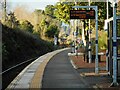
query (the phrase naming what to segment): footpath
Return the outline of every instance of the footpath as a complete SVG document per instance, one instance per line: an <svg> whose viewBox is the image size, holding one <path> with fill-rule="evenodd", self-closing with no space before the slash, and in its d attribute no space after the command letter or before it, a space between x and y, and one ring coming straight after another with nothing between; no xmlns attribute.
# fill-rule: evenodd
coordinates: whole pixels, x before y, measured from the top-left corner
<svg viewBox="0 0 120 90"><path fill-rule="evenodd" d="M106 59L105 55L101 56L101 59L99 63L99 73L97 76L95 73L95 62L96 61L92 60L92 63L88 63L88 62L85 58L84 60L84 55L73 55L69 56L69 58L73 66L79 74L89 85L101 90L120 90L120 83L119 86L115 87L110 87L110 86L112 82L112 77L110 77L105 69L106 65ZM78 49L78 53L83 52L83 49L80 49L79 51Z"/></svg>
<svg viewBox="0 0 120 90"><path fill-rule="evenodd" d="M77 90L81 88L83 89L84 88L94 88L90 86L87 83L72 66L69 59L68 54L70 51L71 50L67 50L65 51L64 51L60 53L55 55L49 62L45 68L45 69L42 81L42 89L44 90L44 88L53 88L57 89L66 90L67 88L69 89L73 88L71 89L77 89Z"/></svg>

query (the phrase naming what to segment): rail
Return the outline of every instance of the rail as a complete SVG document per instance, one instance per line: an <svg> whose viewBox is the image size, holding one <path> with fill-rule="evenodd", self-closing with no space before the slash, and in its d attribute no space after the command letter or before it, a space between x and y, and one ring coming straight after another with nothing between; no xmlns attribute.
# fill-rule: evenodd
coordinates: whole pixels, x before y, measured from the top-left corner
<svg viewBox="0 0 120 90"><path fill-rule="evenodd" d="M18 64L0 73L0 75L1 75L15 68L28 62L38 58L39 57L34 57L36 58L32 58L28 60Z"/></svg>

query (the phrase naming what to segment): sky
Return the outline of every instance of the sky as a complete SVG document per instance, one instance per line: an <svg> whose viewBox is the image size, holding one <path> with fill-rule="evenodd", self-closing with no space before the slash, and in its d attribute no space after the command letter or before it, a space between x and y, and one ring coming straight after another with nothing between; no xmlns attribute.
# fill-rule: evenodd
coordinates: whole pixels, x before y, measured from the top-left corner
<svg viewBox="0 0 120 90"><path fill-rule="evenodd" d="M19 6L23 6L23 7L27 8L27 10L32 12L36 9L40 9L44 10L46 6L47 5L52 4L53 5L57 2L59 2L59 0L6 0L8 5L8 9L7 7L8 13L10 11L14 11L15 7ZM106 0L90 0L91 1L97 1L95 2L99 1L103 2L104 1L108 1ZM89 0L87 0L77 0L80 1L85 2ZM71 2L72 2L76 0L67 0ZM0 2L3 1L5 0L0 0ZM113 0L108 0L111 1L115 1ZM116 0L116 1L120 1L120 0ZM0 6L1 8L1 3ZM1 13L1 9L0 11Z"/></svg>
<svg viewBox="0 0 120 90"><path fill-rule="evenodd" d="M13 11L16 6L26 6L24 7L28 8L29 11L34 11L36 9L40 9L44 10L45 6L51 4L53 5L59 1L60 0L7 0L8 4L10 10Z"/></svg>
<svg viewBox="0 0 120 90"><path fill-rule="evenodd" d="M7 1L9 5L7 6L9 6L9 10L12 11L13 11L16 6L26 6L24 7L28 8L29 11L34 11L36 9L40 9L44 10L45 6L49 4L52 4L53 5L57 2L59 2L59 0L5 0ZM105 1L107 0L92 0L94 1ZM76 1L74 0L67 0L71 2ZM80 1L89 1L87 0L77 0ZM111 1L115 1L113 0L108 0ZM116 1L120 1L120 0L116 0ZM2 0L0 0L0 1L4 1ZM91 0L89 0L91 1L93 1Z"/></svg>

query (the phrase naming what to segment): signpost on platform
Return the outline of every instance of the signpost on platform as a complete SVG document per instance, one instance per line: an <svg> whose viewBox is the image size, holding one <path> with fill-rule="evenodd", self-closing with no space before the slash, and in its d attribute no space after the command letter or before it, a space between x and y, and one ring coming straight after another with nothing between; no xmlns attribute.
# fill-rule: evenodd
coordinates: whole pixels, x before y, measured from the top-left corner
<svg viewBox="0 0 120 90"><path fill-rule="evenodd" d="M70 10L70 19L95 19L95 10Z"/></svg>
<svg viewBox="0 0 120 90"><path fill-rule="evenodd" d="M90 10L90 11L84 10L84 11L75 11L75 10L69 12L72 12L70 14L72 13L72 15L70 15L70 17L73 17L69 19L81 19L82 17L83 19L91 19L91 17L92 17L93 20L95 18L95 23L96 23L96 59L95 59L95 73L98 74L98 7L97 6L74 6L72 8L93 8L94 10ZM95 14L94 14L94 10L95 10ZM92 16L90 17L90 16ZM95 17L93 18L93 17ZM78 15L79 14L79 15ZM82 16L83 15L83 16Z"/></svg>

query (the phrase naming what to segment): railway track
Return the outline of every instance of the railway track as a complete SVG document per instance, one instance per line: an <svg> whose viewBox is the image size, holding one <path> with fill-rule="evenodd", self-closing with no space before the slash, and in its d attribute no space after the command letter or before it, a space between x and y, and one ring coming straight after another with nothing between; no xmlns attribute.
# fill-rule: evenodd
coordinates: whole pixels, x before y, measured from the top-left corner
<svg viewBox="0 0 120 90"><path fill-rule="evenodd" d="M4 71L3 70L1 74L0 72L0 75L2 75L2 89L4 90L11 82L24 68L36 59L39 57L34 57L36 58L33 58L18 64Z"/></svg>

